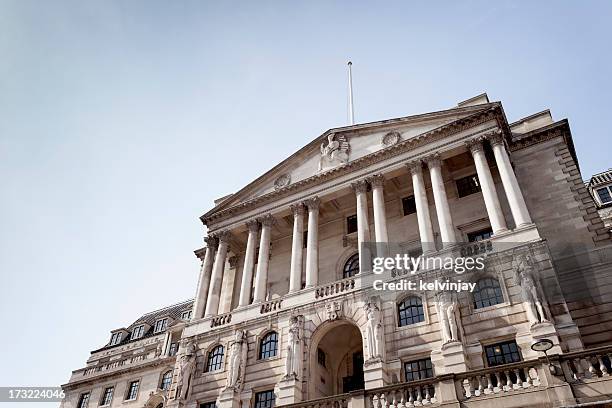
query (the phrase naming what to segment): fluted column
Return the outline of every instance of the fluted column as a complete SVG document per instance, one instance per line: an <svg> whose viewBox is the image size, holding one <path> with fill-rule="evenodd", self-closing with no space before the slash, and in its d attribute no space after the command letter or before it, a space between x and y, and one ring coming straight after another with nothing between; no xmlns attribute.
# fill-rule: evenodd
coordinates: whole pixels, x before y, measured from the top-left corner
<svg viewBox="0 0 612 408"><path fill-rule="evenodd" d="M456 241L455 232L450 209L446 193L443 179L441 166L442 162L439 154L435 154L426 159L430 174L436 212L442 241L444 247L452 246Z"/></svg>
<svg viewBox="0 0 612 408"><path fill-rule="evenodd" d="M306 287L312 287L318 285L318 274L319 270L318 259L318 242L319 212L320 200L317 196L307 200L303 203L308 207L308 227L307 240L306 263Z"/></svg>
<svg viewBox="0 0 612 408"><path fill-rule="evenodd" d="M519 227L531 224L532 221L514 171L510 162L509 157L504 145L502 136L498 131L488 137L489 141L492 147L498 169L500 176L516 226Z"/></svg>
<svg viewBox="0 0 612 408"><path fill-rule="evenodd" d="M211 278L211 274L213 266L214 255L217 247L217 241L212 237L206 237L204 239L207 245L205 255L202 261L196 294L193 309L193 315L192 319L198 319L204 317L204 311L206 306Z"/></svg>
<svg viewBox="0 0 612 408"><path fill-rule="evenodd" d="M248 231L248 235L241 284L239 306L247 306L250 302L253 274L256 252L257 239L259 228L259 224L255 219L246 223Z"/></svg>
<svg viewBox="0 0 612 408"><path fill-rule="evenodd" d="M369 178L369 181L372 187L375 235L375 240L378 242L388 243L388 238L386 213L383 188L384 178L380 173Z"/></svg>
<svg viewBox="0 0 612 408"><path fill-rule="evenodd" d="M205 317L209 317L218 314L219 304L223 274L226 259L228 251L229 240L231 236L228 231L224 231L216 235L219 241L218 248L214 261L206 305Z"/></svg>
<svg viewBox="0 0 612 408"><path fill-rule="evenodd" d="M419 232L423 253L435 251L435 247L433 231L430 215L426 191L422 171L422 162L419 160L406 164L410 171L412 180L416 209Z"/></svg>
<svg viewBox="0 0 612 408"><path fill-rule="evenodd" d="M370 270L370 251L365 247L365 243L369 242L370 238L370 231L368 217L367 188L367 180L361 180L351 184L352 187L356 195L357 217L358 251L359 249L359 272L362 273Z"/></svg>
<svg viewBox="0 0 612 408"><path fill-rule="evenodd" d="M507 230L507 228L497 193L490 170L484 151L483 145L481 139L475 139L466 143L473 157L486 208L494 235Z"/></svg>
<svg viewBox="0 0 612 408"><path fill-rule="evenodd" d="M302 275L303 245L304 217L304 207L301 203L296 205L292 205L291 208L293 215L294 222L293 227L292 248L289 290L291 292L300 291L302 283L301 280Z"/></svg>
<svg viewBox="0 0 612 408"><path fill-rule="evenodd" d="M271 227L275 219L269 214L260 219L262 225L257 268L255 282L255 286L254 303L266 301L266 296L268 276L269 259L270 253L271 231Z"/></svg>

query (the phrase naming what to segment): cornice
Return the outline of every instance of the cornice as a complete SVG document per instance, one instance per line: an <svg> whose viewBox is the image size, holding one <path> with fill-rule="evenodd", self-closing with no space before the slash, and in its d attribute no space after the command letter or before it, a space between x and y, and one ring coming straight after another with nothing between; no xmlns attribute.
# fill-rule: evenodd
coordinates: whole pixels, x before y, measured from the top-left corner
<svg viewBox="0 0 612 408"><path fill-rule="evenodd" d="M216 212L210 212L201 217L201 221L207 225L224 220L257 207L306 189L311 186L335 179L344 175L396 156L427 144L432 143L486 122L494 118L506 137L510 135L509 127L500 103L492 103L490 107L463 118L457 120L451 123L421 134L357 159L345 164L296 182L287 186L225 209L221 209Z"/></svg>

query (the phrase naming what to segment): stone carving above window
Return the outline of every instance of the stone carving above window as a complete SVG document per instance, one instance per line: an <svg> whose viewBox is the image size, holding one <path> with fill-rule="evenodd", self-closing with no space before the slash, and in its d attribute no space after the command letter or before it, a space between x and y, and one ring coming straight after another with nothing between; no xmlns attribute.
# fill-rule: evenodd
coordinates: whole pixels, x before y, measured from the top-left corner
<svg viewBox="0 0 612 408"><path fill-rule="evenodd" d="M388 147L396 144L400 142L401 138L401 137L400 133L396 131L392 131L384 135L381 142L383 146L384 147Z"/></svg>
<svg viewBox="0 0 612 408"><path fill-rule="evenodd" d="M274 182L274 186L275 190L278 190L283 188L289 185L291 181L291 177L290 174L283 174L277 178Z"/></svg>

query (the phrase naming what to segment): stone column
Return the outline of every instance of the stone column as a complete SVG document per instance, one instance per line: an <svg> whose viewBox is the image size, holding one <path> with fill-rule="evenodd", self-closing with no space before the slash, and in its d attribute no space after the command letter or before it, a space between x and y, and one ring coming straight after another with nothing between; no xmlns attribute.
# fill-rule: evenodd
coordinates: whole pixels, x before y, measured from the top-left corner
<svg viewBox="0 0 612 408"><path fill-rule="evenodd" d="M318 225L320 200L318 197L314 197L305 201L305 204L308 208L308 227L307 240L306 263L306 287L312 287L318 285Z"/></svg>
<svg viewBox="0 0 612 408"><path fill-rule="evenodd" d="M249 305L250 301L252 285L253 272L255 260L256 242L259 229L259 224L255 219L246 223L248 234L246 250L242 275L241 287L240 291L239 306L245 306Z"/></svg>
<svg viewBox="0 0 612 408"><path fill-rule="evenodd" d="M411 173L414 194L419 232L423 253L435 251L435 244L427 197L422 171L422 163L419 159L406 165Z"/></svg>
<svg viewBox="0 0 612 408"><path fill-rule="evenodd" d="M266 297L267 283L270 250L271 234L271 227L275 219L269 214L260 219L262 225L257 268L255 282L255 286L254 303L260 302L264 302Z"/></svg>
<svg viewBox="0 0 612 408"><path fill-rule="evenodd" d="M498 131L488 137L492 147L498 169L500 176L516 226L520 227L533 224L523 196L510 161L509 157L504 145L503 136Z"/></svg>
<svg viewBox="0 0 612 408"><path fill-rule="evenodd" d="M302 272L303 246L304 216L304 207L301 203L296 205L292 205L291 207L293 214L294 222L293 226L292 249L290 275L289 292L295 292L300 290L302 284L301 280Z"/></svg>
<svg viewBox="0 0 612 408"><path fill-rule="evenodd" d="M351 184L351 186L356 194L358 239L359 261L359 273L362 273L370 269L369 252L368 248L365 247L365 243L370 241L370 231L368 217L367 188L367 180L361 180Z"/></svg>
<svg viewBox="0 0 612 408"><path fill-rule="evenodd" d="M196 295L193 310L193 320L204 317L204 311L207 303L208 293L210 285L214 256L217 246L217 240L212 237L206 237L205 242L207 243L206 252L202 262Z"/></svg>
<svg viewBox="0 0 612 408"><path fill-rule="evenodd" d="M443 179L441 166L442 162L439 154L435 154L426 159L430 174L435 205L440 231L441 237L444 247L449 247L456 243L456 237L450 209L446 193Z"/></svg>
<svg viewBox="0 0 612 408"><path fill-rule="evenodd" d="M219 302L224 268L228 250L229 240L231 236L228 231L224 231L216 235L219 241L218 248L213 265L211 279L206 306L205 317L209 317L218 314Z"/></svg>
<svg viewBox="0 0 612 408"><path fill-rule="evenodd" d="M507 227L490 170L484 151L483 145L481 139L474 139L466 143L474 159L476 170L481 187L485 205L494 234L506 231Z"/></svg>
<svg viewBox="0 0 612 408"><path fill-rule="evenodd" d="M375 240L379 242L388 243L388 236L386 218L386 214L384 196L383 188L384 178L380 173L369 178L369 181L372 187L373 197L374 224L375 228Z"/></svg>

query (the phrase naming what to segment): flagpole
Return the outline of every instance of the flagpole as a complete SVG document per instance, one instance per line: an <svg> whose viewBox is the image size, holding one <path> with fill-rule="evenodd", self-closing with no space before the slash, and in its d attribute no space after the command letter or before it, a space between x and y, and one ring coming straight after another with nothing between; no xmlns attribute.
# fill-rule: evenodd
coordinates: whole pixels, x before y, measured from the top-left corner
<svg viewBox="0 0 612 408"><path fill-rule="evenodd" d="M353 99L352 78L352 63L350 60L348 63L348 71L349 99L349 125L354 125L354 112Z"/></svg>

